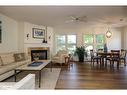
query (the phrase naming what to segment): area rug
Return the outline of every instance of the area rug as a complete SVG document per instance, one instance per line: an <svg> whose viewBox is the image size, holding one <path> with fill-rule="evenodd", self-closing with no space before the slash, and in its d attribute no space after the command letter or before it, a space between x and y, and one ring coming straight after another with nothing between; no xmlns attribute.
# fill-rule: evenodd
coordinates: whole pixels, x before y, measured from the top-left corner
<svg viewBox="0 0 127 95"><path fill-rule="evenodd" d="M61 69L59 68L52 68L52 73L50 68L45 68L43 69L41 75L42 73L41 78L41 87L39 88L38 86L39 82L38 84L39 79L38 76L38 72L32 72L26 71L22 72L17 75L17 81L21 80L21 79L27 75L29 73L35 73L36 74L35 85L35 89L39 90L44 89L51 89L49 90L54 89L55 89L56 84L59 77L59 76ZM14 80L14 76L6 80L6 82L13 82Z"/></svg>
<svg viewBox="0 0 127 95"><path fill-rule="evenodd" d="M36 89L55 89L56 84L59 77L59 76L61 69L59 68L53 68L51 73L50 69L44 68L46 69L42 70L42 77L41 84L41 88L38 88L38 82L36 82Z"/></svg>

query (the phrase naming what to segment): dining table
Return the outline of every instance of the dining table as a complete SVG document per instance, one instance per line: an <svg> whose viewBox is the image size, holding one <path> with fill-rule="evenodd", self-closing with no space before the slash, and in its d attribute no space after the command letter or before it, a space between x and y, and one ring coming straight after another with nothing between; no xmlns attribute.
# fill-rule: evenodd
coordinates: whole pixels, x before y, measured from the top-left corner
<svg viewBox="0 0 127 95"><path fill-rule="evenodd" d="M113 52L97 52L97 56L100 56L101 58L101 62L100 62L103 67L104 65L107 66L107 61L105 61L107 57L112 57Z"/></svg>

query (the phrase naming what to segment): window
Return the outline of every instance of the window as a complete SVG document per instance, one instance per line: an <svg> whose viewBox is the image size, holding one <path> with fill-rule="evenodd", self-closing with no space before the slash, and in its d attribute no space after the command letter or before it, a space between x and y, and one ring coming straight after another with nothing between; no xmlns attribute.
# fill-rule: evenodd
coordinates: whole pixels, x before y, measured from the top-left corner
<svg viewBox="0 0 127 95"><path fill-rule="evenodd" d="M69 52L70 53L74 53L74 51L76 48L76 35L67 35L67 49Z"/></svg>
<svg viewBox="0 0 127 95"><path fill-rule="evenodd" d="M94 36L91 34L85 34L83 38L84 44L86 48L85 47L86 51L87 49L88 55L90 55L90 50L93 49L94 41Z"/></svg>
<svg viewBox="0 0 127 95"><path fill-rule="evenodd" d="M94 38L93 35L89 34L85 35L84 36L84 43L87 44L93 44L94 39L93 41Z"/></svg>
<svg viewBox="0 0 127 95"><path fill-rule="evenodd" d="M87 51L88 51L88 54L90 54L90 50L92 49L96 50L100 49L104 49L103 48L105 41L105 35L103 34L96 34L98 35L90 34L85 34L84 36L83 34L83 38L84 46L85 46Z"/></svg>
<svg viewBox="0 0 127 95"><path fill-rule="evenodd" d="M56 49L57 51L65 49L66 50L70 53L74 53L74 51L76 47L76 35L57 35L56 38Z"/></svg>
<svg viewBox="0 0 127 95"><path fill-rule="evenodd" d="M56 45L57 48L57 51L61 50L66 49L65 44L65 35L57 35L56 39L57 43L57 47Z"/></svg>
<svg viewBox="0 0 127 95"><path fill-rule="evenodd" d="M105 41L105 36L101 34L97 35L96 36L96 50L100 49L104 49L103 48Z"/></svg>

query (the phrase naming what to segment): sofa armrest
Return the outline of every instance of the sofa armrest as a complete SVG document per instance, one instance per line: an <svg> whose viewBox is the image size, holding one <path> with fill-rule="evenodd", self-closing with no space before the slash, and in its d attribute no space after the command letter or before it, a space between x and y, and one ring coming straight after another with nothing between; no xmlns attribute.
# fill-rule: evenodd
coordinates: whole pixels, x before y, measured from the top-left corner
<svg viewBox="0 0 127 95"><path fill-rule="evenodd" d="M6 90L17 89L18 90L19 89L23 90L21 89L35 89L35 74L28 74L27 76L22 79L18 82L1 82L0 85L0 89Z"/></svg>
<svg viewBox="0 0 127 95"><path fill-rule="evenodd" d="M61 63L65 63L65 57L68 57L68 54L61 54L60 59Z"/></svg>
<svg viewBox="0 0 127 95"><path fill-rule="evenodd" d="M35 89L35 74L30 74L28 75L18 82L11 88L13 89Z"/></svg>

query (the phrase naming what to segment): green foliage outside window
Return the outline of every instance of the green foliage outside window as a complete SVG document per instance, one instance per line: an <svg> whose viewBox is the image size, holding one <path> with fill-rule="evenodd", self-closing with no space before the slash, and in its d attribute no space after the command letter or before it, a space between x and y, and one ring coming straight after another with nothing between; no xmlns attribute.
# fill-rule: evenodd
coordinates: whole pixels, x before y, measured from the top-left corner
<svg viewBox="0 0 127 95"><path fill-rule="evenodd" d="M84 34L83 40L84 38L84 42L85 44L89 44L93 43L94 36L91 34L86 34L85 36Z"/></svg>
<svg viewBox="0 0 127 95"><path fill-rule="evenodd" d="M76 49L76 35L57 35L56 38L57 51L65 49L63 50L67 50L70 54L73 54L75 49Z"/></svg>
<svg viewBox="0 0 127 95"><path fill-rule="evenodd" d="M96 35L96 43L104 43L105 41L105 36L103 35Z"/></svg>

